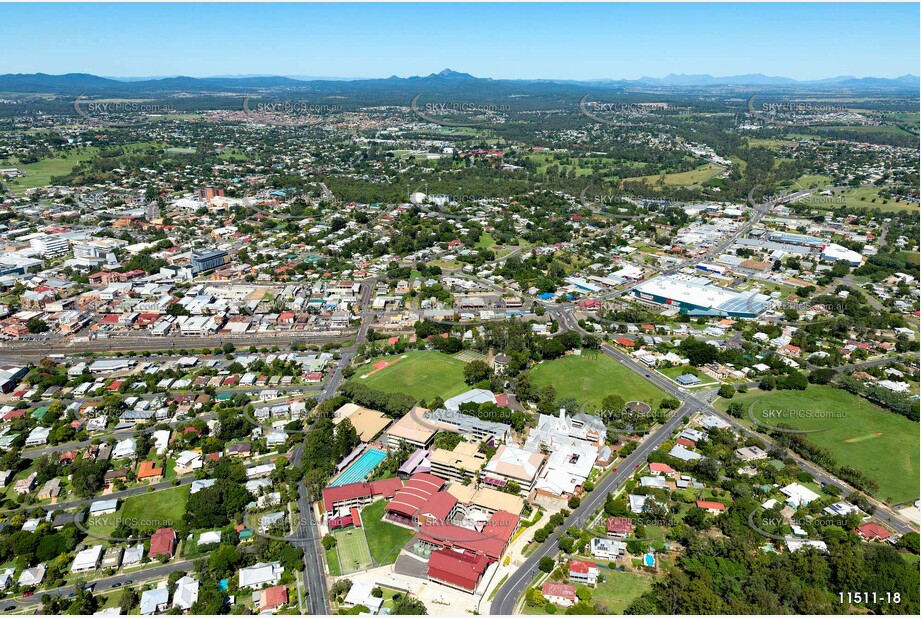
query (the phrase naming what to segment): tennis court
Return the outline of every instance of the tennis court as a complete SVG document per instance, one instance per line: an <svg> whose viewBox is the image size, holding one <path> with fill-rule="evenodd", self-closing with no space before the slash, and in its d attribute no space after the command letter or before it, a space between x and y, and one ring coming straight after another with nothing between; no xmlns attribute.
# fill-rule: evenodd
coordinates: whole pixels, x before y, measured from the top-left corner
<svg viewBox="0 0 921 618"><path fill-rule="evenodd" d="M338 553L342 575L347 575L359 571L365 570L373 566L369 548L363 529L353 527L333 532L337 542L336 548Z"/></svg>

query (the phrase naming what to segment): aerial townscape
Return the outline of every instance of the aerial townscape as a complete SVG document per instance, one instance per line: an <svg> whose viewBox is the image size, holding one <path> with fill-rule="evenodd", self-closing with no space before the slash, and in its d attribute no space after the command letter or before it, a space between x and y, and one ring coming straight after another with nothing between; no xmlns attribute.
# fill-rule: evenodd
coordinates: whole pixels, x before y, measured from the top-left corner
<svg viewBox="0 0 921 618"><path fill-rule="evenodd" d="M0 74L0 609L6 615L919 614L919 324L920 324L918 5L865 13L856 5L834 5L844 18L900 30L875 30L910 67L848 73L848 54L818 54L813 60L820 77L766 77L757 48L736 52L749 74L596 78L654 70L581 54L593 63L571 74L532 79L542 59L514 46L568 21L566 6L420 6L440 35L454 37L453 11L474 11L484 22L469 47L497 45L495 54L470 49L460 40L428 53L422 41L406 56L394 6L264 7L266 16L228 3L193 60L188 50L164 51L171 64L143 55L176 42L154 7L99 5L80 17L64 8L6 5L23 32L0 45L16 71ZM283 22L322 32L336 18L382 48L329 59L283 56L302 43ZM88 51L97 19L139 47ZM645 10L649 21L673 8L583 6L599 22ZM782 14L802 7L696 7L720 24L730 9ZM322 78L300 74L369 74L359 60L394 64L377 77ZM158 7L186 24L211 21L188 6ZM264 72L224 46L247 38ZM74 56L39 49L74 35ZM516 30L502 44L486 36L487 27ZM28 24L48 18L48 32L31 41ZM849 45L862 54L883 40L875 35ZM752 38L771 20L753 13ZM277 42L262 19L280 22Z"/></svg>

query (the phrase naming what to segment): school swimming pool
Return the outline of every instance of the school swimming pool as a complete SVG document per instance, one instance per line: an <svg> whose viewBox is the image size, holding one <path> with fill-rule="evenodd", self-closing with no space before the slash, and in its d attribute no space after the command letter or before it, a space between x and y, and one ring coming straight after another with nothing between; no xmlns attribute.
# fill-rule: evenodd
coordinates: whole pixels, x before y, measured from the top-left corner
<svg viewBox="0 0 921 618"><path fill-rule="evenodd" d="M388 456L386 452L375 449L368 449L351 465L338 477L328 485L333 487L362 481Z"/></svg>

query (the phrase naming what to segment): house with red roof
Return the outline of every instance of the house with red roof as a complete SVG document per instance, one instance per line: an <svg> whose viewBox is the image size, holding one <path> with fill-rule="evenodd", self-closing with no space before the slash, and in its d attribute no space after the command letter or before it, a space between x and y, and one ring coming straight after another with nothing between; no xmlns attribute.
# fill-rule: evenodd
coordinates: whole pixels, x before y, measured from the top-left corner
<svg viewBox="0 0 921 618"><path fill-rule="evenodd" d="M721 503L712 501L696 500L696 506L701 509L705 510L711 514L717 515L725 511L726 507Z"/></svg>
<svg viewBox="0 0 921 618"><path fill-rule="evenodd" d="M541 590L544 597L549 602L562 607L570 607L576 603L575 587L573 585L550 581L545 581L542 586Z"/></svg>
<svg viewBox="0 0 921 618"><path fill-rule="evenodd" d="M137 476L137 480L141 481L145 480L152 481L158 480L162 478L164 470L162 467L157 468L154 461L142 461L138 469Z"/></svg>
<svg viewBox="0 0 921 618"><path fill-rule="evenodd" d="M149 556L152 558L157 558L162 555L172 558L175 553L177 542L177 536L175 531L170 528L160 528L151 536Z"/></svg>
<svg viewBox="0 0 921 618"><path fill-rule="evenodd" d="M609 517L606 521L607 537L615 539L623 539L633 532L634 528L631 519L620 517Z"/></svg>
<svg viewBox="0 0 921 618"><path fill-rule="evenodd" d="M592 586L596 585L598 576L598 569L596 563L592 562L572 559L569 562L569 577L570 581L587 585Z"/></svg>
<svg viewBox="0 0 921 618"><path fill-rule="evenodd" d="M678 473L675 470L670 466L668 464L656 462L651 462L649 466L650 471L653 476L659 476L661 475L672 476Z"/></svg>
<svg viewBox="0 0 921 618"><path fill-rule="evenodd" d="M260 598L259 609L261 613L274 610L288 602L288 591L286 585L278 585L263 589L260 593Z"/></svg>
<svg viewBox="0 0 921 618"><path fill-rule="evenodd" d="M475 554L454 551L449 549L439 549L431 553L428 564L427 575L430 580L444 585L471 593L475 592L489 564L487 558L480 554Z"/></svg>
<svg viewBox="0 0 921 618"><path fill-rule="evenodd" d="M855 530L856 534L866 541L884 541L890 538L893 535L887 529L877 522L870 521L858 526Z"/></svg>

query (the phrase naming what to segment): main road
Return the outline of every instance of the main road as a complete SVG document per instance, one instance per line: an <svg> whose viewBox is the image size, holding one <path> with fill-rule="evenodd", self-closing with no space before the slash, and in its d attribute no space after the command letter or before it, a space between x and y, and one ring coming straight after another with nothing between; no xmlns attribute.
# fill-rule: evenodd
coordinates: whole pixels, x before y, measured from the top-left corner
<svg viewBox="0 0 921 618"><path fill-rule="evenodd" d="M299 517L292 544L304 551L304 580L307 591L307 606L312 615L330 614L326 573L323 560L324 552L318 532L319 526L314 513L313 498L309 493L304 481L299 484L297 501ZM344 371L349 365L367 336L374 313L370 308L370 302L376 279L367 279L362 282L362 290L359 302L359 315L361 322L354 342L348 347L342 350L339 362L323 390L318 397L319 402L327 400L334 396L344 377ZM304 447L302 442L292 453L291 464L298 468L302 463Z"/></svg>
<svg viewBox="0 0 921 618"><path fill-rule="evenodd" d="M647 437L636 450L619 463L615 471L611 472L600 481L592 492L585 495L581 503L553 533L518 568L504 583L497 592L490 606L490 613L494 615L512 615L519 599L537 574L539 560L546 556L554 556L558 551L558 538L571 526L583 527L589 524L594 512L602 506L608 494L614 492L629 479L632 475L646 460L649 454L656 450L685 420L688 416L698 410L695 405L687 403L681 407L659 428Z"/></svg>

